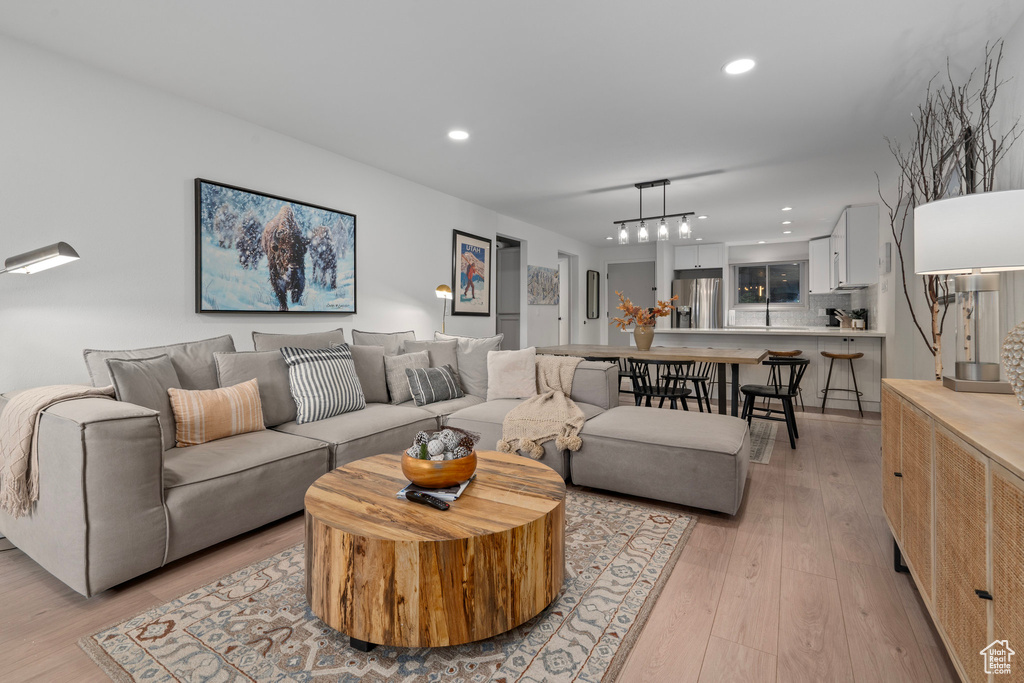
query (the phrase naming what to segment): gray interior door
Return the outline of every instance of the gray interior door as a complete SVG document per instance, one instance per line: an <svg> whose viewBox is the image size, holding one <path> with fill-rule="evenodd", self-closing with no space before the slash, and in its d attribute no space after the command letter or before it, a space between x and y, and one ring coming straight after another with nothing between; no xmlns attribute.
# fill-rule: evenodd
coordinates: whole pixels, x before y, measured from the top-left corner
<svg viewBox="0 0 1024 683"><path fill-rule="evenodd" d="M610 345L621 346L630 346L631 334L622 332L612 325L611 320L622 315L617 309L619 301L616 291L620 292L638 306L653 308L656 304L656 281L654 261L628 263L614 263L608 264L607 292L609 333L608 338Z"/></svg>

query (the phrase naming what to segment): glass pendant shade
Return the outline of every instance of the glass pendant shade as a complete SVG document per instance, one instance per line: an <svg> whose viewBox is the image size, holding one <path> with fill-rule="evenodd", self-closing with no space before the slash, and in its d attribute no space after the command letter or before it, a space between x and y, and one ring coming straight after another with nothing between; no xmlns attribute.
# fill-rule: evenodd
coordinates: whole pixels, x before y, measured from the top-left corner
<svg viewBox="0 0 1024 683"><path fill-rule="evenodd" d="M629 245L629 232L626 224L622 224L620 227L618 239L618 244L623 245Z"/></svg>
<svg viewBox="0 0 1024 683"><path fill-rule="evenodd" d="M659 224L657 237L658 241L667 241L669 238L669 231L664 217Z"/></svg>
<svg viewBox="0 0 1024 683"><path fill-rule="evenodd" d="M637 241L639 243L645 243L649 241L649 234L648 229L645 222L642 220L638 228Z"/></svg>
<svg viewBox="0 0 1024 683"><path fill-rule="evenodd" d="M678 230L678 234L680 239L688 239L690 236L690 227L686 217L683 217L680 222Z"/></svg>

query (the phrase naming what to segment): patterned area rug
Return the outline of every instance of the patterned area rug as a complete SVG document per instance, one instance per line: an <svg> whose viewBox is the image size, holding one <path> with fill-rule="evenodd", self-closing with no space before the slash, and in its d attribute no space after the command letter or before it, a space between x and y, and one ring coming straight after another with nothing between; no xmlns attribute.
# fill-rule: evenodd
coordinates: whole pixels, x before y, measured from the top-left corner
<svg viewBox="0 0 1024 683"><path fill-rule="evenodd" d="M779 423L763 420L754 419L750 427L751 446L750 463L768 464L770 460L774 446Z"/></svg>
<svg viewBox="0 0 1024 683"><path fill-rule="evenodd" d="M347 637L327 627L309 611L305 598L303 548L301 544L84 639L79 644L114 681L198 681L224 683L236 681L385 682L439 681L444 683L538 681L613 681L623 665L696 522L696 518L661 508L570 489L566 501L566 580L561 595L537 617L504 635L462 646L412 649L381 646L366 654L349 648Z"/></svg>

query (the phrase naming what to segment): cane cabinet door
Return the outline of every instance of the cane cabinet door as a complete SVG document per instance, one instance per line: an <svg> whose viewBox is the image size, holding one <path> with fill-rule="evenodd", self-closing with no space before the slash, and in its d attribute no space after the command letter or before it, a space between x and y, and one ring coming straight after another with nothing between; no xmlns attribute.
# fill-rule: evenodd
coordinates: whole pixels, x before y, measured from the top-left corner
<svg viewBox="0 0 1024 683"><path fill-rule="evenodd" d="M993 640L1006 640L1019 651L1024 644L1024 482L1000 467L992 466L992 606L994 614ZM1020 663L1013 663L1013 669L1020 667Z"/></svg>
<svg viewBox="0 0 1024 683"><path fill-rule="evenodd" d="M903 520L902 545L907 562L916 575L917 583L926 600L932 602L932 423L929 417L905 401L901 401L901 450L902 514Z"/></svg>
<svg viewBox="0 0 1024 683"><path fill-rule="evenodd" d="M882 393L882 468L883 508L897 542L901 540L902 532L902 470L900 449L901 445L901 412L900 408L902 401L894 391L885 388Z"/></svg>
<svg viewBox="0 0 1024 683"><path fill-rule="evenodd" d="M988 607L990 602L979 597L975 590L988 590L987 569L988 557L986 500L987 458L940 426L935 429L936 498L935 606L940 625L967 680L981 682L987 680L983 667L978 665L981 650L988 646Z"/></svg>

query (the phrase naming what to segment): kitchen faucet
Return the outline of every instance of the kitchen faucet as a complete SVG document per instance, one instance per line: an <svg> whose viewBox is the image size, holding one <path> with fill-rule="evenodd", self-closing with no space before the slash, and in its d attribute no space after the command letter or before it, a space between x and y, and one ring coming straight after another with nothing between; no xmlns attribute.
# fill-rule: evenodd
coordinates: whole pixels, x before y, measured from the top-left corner
<svg viewBox="0 0 1024 683"><path fill-rule="evenodd" d="M770 296L766 296L765 327L771 327L770 314Z"/></svg>

